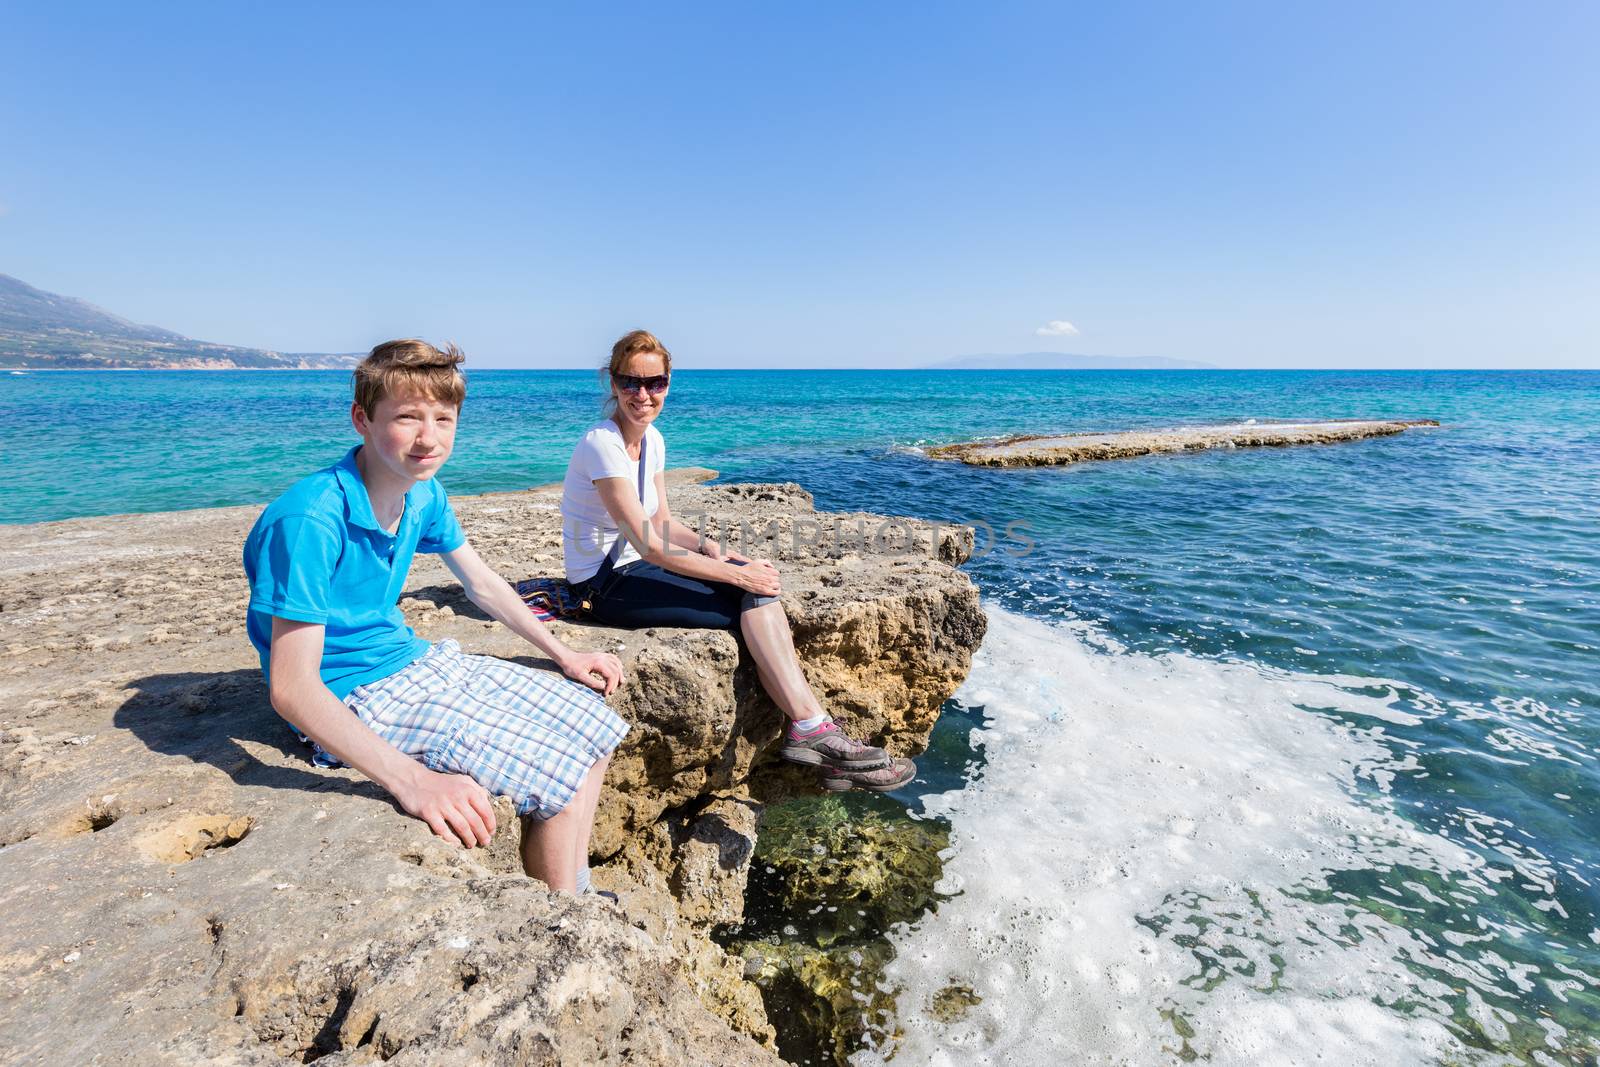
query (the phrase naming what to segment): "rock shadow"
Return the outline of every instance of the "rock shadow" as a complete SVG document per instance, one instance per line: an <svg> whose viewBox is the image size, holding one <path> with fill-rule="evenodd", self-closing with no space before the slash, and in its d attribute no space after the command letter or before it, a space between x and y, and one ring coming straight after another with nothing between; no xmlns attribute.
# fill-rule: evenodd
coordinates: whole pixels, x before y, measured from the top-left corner
<svg viewBox="0 0 1600 1067"><path fill-rule="evenodd" d="M310 747L299 742L288 723L271 708L264 680L256 669L223 672L179 672L149 675L126 684L134 693L115 711L112 724L133 734L153 752L212 765L239 784L293 790L375 796L390 801L386 793L367 780L352 780L312 765ZM283 763L267 762L251 750L253 746L272 750L282 756Z"/></svg>
<svg viewBox="0 0 1600 1067"><path fill-rule="evenodd" d="M402 596L402 600L413 600L432 605L436 608L448 607L455 615L477 621L491 621L490 615L484 612L467 597L462 586L456 582L438 585L429 586L407 592Z"/></svg>
<svg viewBox="0 0 1600 1067"><path fill-rule="evenodd" d="M727 872L742 870L748 866L754 843L741 829L730 825L721 813L711 812L698 817L687 827L689 839L709 844L717 849L717 864L720 870ZM749 802L738 802L745 807L757 807Z"/></svg>
<svg viewBox="0 0 1600 1067"><path fill-rule="evenodd" d="M566 677L557 667L553 660L534 655L519 655L517 656L490 656L502 661L545 672L559 678ZM467 649L462 650L471 654Z"/></svg>

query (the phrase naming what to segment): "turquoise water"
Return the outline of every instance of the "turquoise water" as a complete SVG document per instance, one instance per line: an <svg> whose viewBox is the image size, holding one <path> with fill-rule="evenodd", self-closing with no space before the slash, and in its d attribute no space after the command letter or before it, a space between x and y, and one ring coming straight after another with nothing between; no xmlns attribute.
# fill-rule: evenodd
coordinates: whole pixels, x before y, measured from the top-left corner
<svg viewBox="0 0 1600 1067"><path fill-rule="evenodd" d="M1227 831L1273 860L1231 871L1227 881L1279 909L1252 933L1219 943L1179 927L1228 928L1183 891L1226 863L1202 858L1174 869L1161 900L1130 900L1125 919L1154 949L1192 958L1200 981L1147 982L1126 996L1135 1018L1171 1037L1158 1059L1193 1053L1233 1063L1227 1031L1262 1033L1258 1062L1295 1060L1293 1041L1259 1022L1278 1001L1332 1008L1327 1034L1357 1062L1394 1042L1382 1020L1399 1020L1416 1039L1397 1059L1589 1063L1600 1050L1600 654L1600 374L1429 372L956 373L680 371L662 421L672 465L711 465L732 481L797 480L827 509L861 509L983 524L1001 536L969 565L1010 644L979 662L969 703L991 693L991 752L1026 760L1063 805L1115 804L1116 788L1091 766L1062 781L1061 730L1108 714L1168 714L1183 692L1208 693L1174 789L1193 792L1193 818L1231 819L1204 802L1231 767L1217 761L1219 722L1264 730L1241 755L1273 773L1250 788L1287 784L1283 812L1299 797L1323 797L1292 827L1243 819ZM0 376L11 475L0 488L3 521L260 502L348 447L345 377L326 373L145 373ZM927 461L917 445L991 434L1168 426L1218 421L1380 416L1438 418L1442 428L1330 447L1242 450L1037 470L988 470ZM575 435L598 413L596 379L583 372L477 372L444 484L457 495L558 481ZM1004 1024L969 1035L933 1026L903 997L909 1062L1000 1054ZM940 800L969 850L1006 830L984 807L982 779ZM1085 972L1032 961L1032 977L1072 999ZM991 984L989 1004L1027 993L974 959L966 979ZM1111 1037L1064 1037L1051 1053L1119 1054ZM958 943L959 899L920 932ZM1014 889L969 878L960 899L1002 903ZM1019 701L1006 682L1032 670L1037 697ZM1344 929L1319 940L1331 909L1342 909ZM1093 743L1121 753L1114 722ZM1363 987L1355 965L1394 980ZM1010 727L1039 709L1051 714L1026 730ZM1348 831L1304 829L1317 819ZM1381 815L1382 835L1359 827ZM1275 949L1255 951L1271 928Z"/></svg>

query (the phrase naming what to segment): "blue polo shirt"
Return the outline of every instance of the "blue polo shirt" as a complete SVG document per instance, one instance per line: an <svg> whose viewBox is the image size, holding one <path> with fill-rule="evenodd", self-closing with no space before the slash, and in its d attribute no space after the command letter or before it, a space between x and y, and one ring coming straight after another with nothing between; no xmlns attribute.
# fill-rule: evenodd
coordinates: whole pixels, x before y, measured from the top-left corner
<svg viewBox="0 0 1600 1067"><path fill-rule="evenodd" d="M403 513L394 535L380 528L356 463L359 445L335 465L302 479L266 508L253 527L244 546L243 562L250 589L247 629L266 675L269 671L272 617L324 625L324 645L320 674L325 684L342 701L356 686L391 675L423 655L429 647L405 622L397 605L414 553L449 553L466 542L443 488L434 479L417 483L407 492Z"/></svg>

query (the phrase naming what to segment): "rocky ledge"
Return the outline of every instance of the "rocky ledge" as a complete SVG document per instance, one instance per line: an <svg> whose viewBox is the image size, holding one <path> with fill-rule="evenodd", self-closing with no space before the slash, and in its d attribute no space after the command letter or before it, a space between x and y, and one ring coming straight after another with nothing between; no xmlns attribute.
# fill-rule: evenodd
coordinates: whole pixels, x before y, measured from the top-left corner
<svg viewBox="0 0 1600 1067"><path fill-rule="evenodd" d="M0 527L0 709L0 1062L467 1063L778 1063L772 1031L744 961L730 958L708 937L712 928L739 922L762 803L812 789L805 775L770 762L780 722L734 637L724 632L667 629L633 632L557 623L569 645L618 652L628 680L611 702L634 726L612 764L595 831L596 883L619 892L621 904L553 895L519 872L516 821L503 806L500 832L490 848L465 852L442 843L355 772L317 770L270 707L244 629L239 546L258 509L232 508ZM986 630L976 589L956 568L972 550L972 531L869 516L817 514L796 485L704 486L710 472L673 472L675 512L732 543L779 559L798 650L825 703L851 730L899 753L918 752ZM480 553L509 578L560 572L558 489L458 499L460 518ZM401 607L422 636L540 666L530 648L475 611L436 559L420 556Z"/></svg>
<svg viewBox="0 0 1600 1067"><path fill-rule="evenodd" d="M1247 423L1163 430L1023 436L938 446L926 450L934 458L958 460L971 465L999 467L1048 466L1149 455L1226 448L1324 444L1399 434L1412 427L1439 426L1436 420L1345 420L1309 423Z"/></svg>

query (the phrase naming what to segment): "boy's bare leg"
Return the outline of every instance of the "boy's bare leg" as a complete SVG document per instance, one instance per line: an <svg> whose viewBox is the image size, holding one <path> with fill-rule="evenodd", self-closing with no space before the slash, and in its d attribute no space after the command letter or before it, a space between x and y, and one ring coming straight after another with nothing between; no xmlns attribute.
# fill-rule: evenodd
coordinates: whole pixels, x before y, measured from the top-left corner
<svg viewBox="0 0 1600 1067"><path fill-rule="evenodd" d="M745 610L740 616L740 629L767 693L789 719L809 719L824 713L803 672L793 645L791 627L780 602L774 602Z"/></svg>
<svg viewBox="0 0 1600 1067"><path fill-rule="evenodd" d="M588 865L590 842L594 818L610 757L608 753L592 766L583 784L569 807L579 807L583 827L574 842L574 873L580 871Z"/></svg>
<svg viewBox="0 0 1600 1067"><path fill-rule="evenodd" d="M525 872L556 891L571 893L576 890L577 874L581 864L586 863L591 829L600 789L609 760L608 756L596 762L591 768L573 798L563 810L549 819L539 820L527 815L523 818L521 855Z"/></svg>
<svg viewBox="0 0 1600 1067"><path fill-rule="evenodd" d="M540 820L530 816L523 816L521 854L525 873L543 882L553 891L572 893L576 890L575 844L581 820L576 803L570 803L563 811L548 819Z"/></svg>

